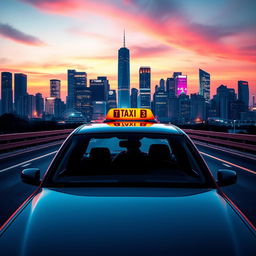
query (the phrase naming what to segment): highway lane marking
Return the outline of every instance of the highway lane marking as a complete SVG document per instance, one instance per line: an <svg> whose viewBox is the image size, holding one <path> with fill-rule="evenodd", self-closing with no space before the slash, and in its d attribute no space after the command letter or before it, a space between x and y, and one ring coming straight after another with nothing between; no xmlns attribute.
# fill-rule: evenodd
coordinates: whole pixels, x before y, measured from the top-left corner
<svg viewBox="0 0 256 256"><path fill-rule="evenodd" d="M227 164L222 164L227 167L231 167L231 166Z"/></svg>
<svg viewBox="0 0 256 256"><path fill-rule="evenodd" d="M221 151L231 154L241 156L239 157L243 156L242 157L250 159L255 161L256 160L255 156L249 155L247 154L249 153L241 152L236 152L233 150L225 148L226 149L219 147L221 146L215 146L199 142L200 141L194 141L194 143L199 145L202 146L215 149Z"/></svg>
<svg viewBox="0 0 256 256"><path fill-rule="evenodd" d="M25 167L31 165L31 163L27 163L27 164L21 166L21 167Z"/></svg>
<svg viewBox="0 0 256 256"><path fill-rule="evenodd" d="M33 161L46 157L53 154L57 152L58 151L53 151L55 152L51 152L47 154L31 159L15 165L8 167L4 169L0 170L0 172L3 172L14 168L19 166L24 165Z"/></svg>
<svg viewBox="0 0 256 256"><path fill-rule="evenodd" d="M200 151L200 153L214 159L225 163L233 166L246 171L251 173L256 174L256 172L247 168L240 166L230 162L216 157Z"/></svg>

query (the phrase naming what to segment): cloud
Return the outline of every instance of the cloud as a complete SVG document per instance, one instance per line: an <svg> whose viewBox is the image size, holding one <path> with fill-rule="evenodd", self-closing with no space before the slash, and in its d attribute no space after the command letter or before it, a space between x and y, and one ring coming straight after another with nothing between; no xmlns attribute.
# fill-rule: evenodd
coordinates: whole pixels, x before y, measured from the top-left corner
<svg viewBox="0 0 256 256"><path fill-rule="evenodd" d="M28 62L26 61L13 64L7 62L5 63L1 63L0 61L0 68L1 70L6 69L6 71L13 72L17 72L19 71L16 71L21 69L20 67L22 67L22 73L23 72L30 74L44 74L48 75L52 73L61 72L65 71L68 69L76 69L85 70L89 68L91 68L87 65L82 65L74 62L62 61L55 61L51 59L47 60L49 61L39 62L41 63L35 62ZM48 72L41 72L41 70L46 71ZM40 72L37 71L40 70Z"/></svg>
<svg viewBox="0 0 256 256"><path fill-rule="evenodd" d="M171 51L171 48L165 45L161 45L157 46L148 47L140 46L131 46L132 52L131 51L132 58L147 58L151 57L160 56L167 53Z"/></svg>
<svg viewBox="0 0 256 256"><path fill-rule="evenodd" d="M0 34L1 36L9 39L19 43L36 46L41 46L45 44L39 39L33 36L27 34L23 32L18 30L11 26L12 25L0 23Z"/></svg>
<svg viewBox="0 0 256 256"><path fill-rule="evenodd" d="M176 50L171 48L171 47L165 45L149 46L132 45L128 48L130 48L130 54L132 59L147 58L162 56L165 54L172 52L172 53L177 52ZM87 55L81 56L74 56L69 59L74 60L86 60L105 61L117 61L117 56L115 55L106 55L94 56L96 55L90 56L85 56Z"/></svg>
<svg viewBox="0 0 256 256"><path fill-rule="evenodd" d="M96 15L100 15L109 19L113 19L123 25L127 25L131 28L146 34L162 43L175 48L188 50L196 53L199 55L220 58L256 62L255 57L248 54L244 55L239 47L234 43L230 43L226 39L232 36L233 40L237 38L241 38L241 32L249 34L254 30L248 30L244 27L235 28L232 24L211 25L207 24L199 24L192 21L184 12L182 4L174 0L161 0L161 4L156 0L126 0L122 1L106 0L107 1L91 0L20 0L28 3L41 10L46 12L72 16L77 18L81 17L84 18L84 13L89 12Z"/></svg>
<svg viewBox="0 0 256 256"><path fill-rule="evenodd" d="M26 69L16 68L8 68L0 67L0 72L4 72L19 73L23 73L29 75L49 75L49 73L41 72L34 71L30 71Z"/></svg>
<svg viewBox="0 0 256 256"><path fill-rule="evenodd" d="M88 39L89 38L93 39L94 40L101 40L99 41L107 43L111 43L113 42L113 38L110 36L107 37L107 36L97 33L86 31L82 29L78 29L78 28L73 27L68 29L68 32L74 35L84 37Z"/></svg>

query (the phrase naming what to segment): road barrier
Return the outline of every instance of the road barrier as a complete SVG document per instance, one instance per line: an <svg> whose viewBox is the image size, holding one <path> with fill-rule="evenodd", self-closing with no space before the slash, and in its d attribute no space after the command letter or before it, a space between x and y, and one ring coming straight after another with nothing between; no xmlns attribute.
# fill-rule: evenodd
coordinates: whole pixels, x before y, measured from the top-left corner
<svg viewBox="0 0 256 256"><path fill-rule="evenodd" d="M67 136L69 134L74 130L72 129L64 129L62 130L43 131L37 132L20 133L8 134L4 134L0 135L0 152L13 150L16 149L43 144L55 141L64 140Z"/></svg>
<svg viewBox="0 0 256 256"><path fill-rule="evenodd" d="M201 141L209 144L213 144L230 148L236 149L253 153L256 153L256 135L238 134L233 134L221 132L206 131L202 130L198 130L184 129L184 131L188 134L190 138L196 141Z"/></svg>
<svg viewBox="0 0 256 256"><path fill-rule="evenodd" d="M43 144L55 141L61 141L65 139L74 129L65 129L63 130L44 131L36 132L22 133L6 134L0 135L0 152L4 152L22 148L27 147ZM253 153L256 153L256 135L238 134L233 134L221 132L217 132L200 130L183 129L193 140L226 147L236 149Z"/></svg>

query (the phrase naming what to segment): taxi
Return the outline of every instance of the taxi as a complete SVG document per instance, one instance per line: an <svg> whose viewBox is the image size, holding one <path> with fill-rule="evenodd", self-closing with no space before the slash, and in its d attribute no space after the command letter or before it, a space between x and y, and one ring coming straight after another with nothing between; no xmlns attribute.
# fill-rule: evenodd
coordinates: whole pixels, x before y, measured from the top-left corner
<svg viewBox="0 0 256 256"><path fill-rule="evenodd" d="M42 180L40 180L40 170L36 168L24 169L21 174L22 181L37 187L36 191L25 201L1 228L0 239L0 255L23 255L27 256L42 255L189 255L256 255L256 235L255 228L227 196L221 191L221 186L227 186L236 182L236 172L229 170L218 170L218 181L215 181L206 164L194 144L184 132L174 125L157 124L151 111L147 109L111 109L107 114L105 122L100 124L87 124L79 127L70 134L57 153Z"/></svg>

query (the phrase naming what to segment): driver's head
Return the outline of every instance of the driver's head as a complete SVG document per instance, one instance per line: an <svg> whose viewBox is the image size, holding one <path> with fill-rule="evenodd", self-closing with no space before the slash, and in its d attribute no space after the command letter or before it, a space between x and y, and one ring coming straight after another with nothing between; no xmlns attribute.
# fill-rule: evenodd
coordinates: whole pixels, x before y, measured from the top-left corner
<svg viewBox="0 0 256 256"><path fill-rule="evenodd" d="M127 148L127 151L138 151L141 149L139 149L141 145L141 142L138 140L133 139L129 139L126 141L120 141L120 147L124 147Z"/></svg>

